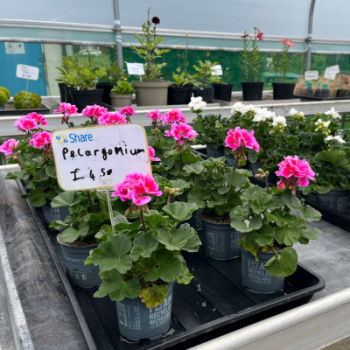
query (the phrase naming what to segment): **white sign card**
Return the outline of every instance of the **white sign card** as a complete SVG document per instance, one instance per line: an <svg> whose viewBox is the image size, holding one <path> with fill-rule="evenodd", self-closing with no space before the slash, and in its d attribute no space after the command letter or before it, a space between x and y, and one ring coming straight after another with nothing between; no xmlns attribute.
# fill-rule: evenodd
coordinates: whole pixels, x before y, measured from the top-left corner
<svg viewBox="0 0 350 350"><path fill-rule="evenodd" d="M127 68L129 76L130 75L144 75L145 73L144 69L144 65L141 63L127 63Z"/></svg>
<svg viewBox="0 0 350 350"><path fill-rule="evenodd" d="M20 64L18 64L17 67L16 72L16 76L19 78L21 78L29 80L38 80L39 76L39 69L40 68L31 66Z"/></svg>
<svg viewBox="0 0 350 350"><path fill-rule="evenodd" d="M317 80L319 78L319 74L318 71L306 71L305 74L305 80Z"/></svg>
<svg viewBox="0 0 350 350"><path fill-rule="evenodd" d="M5 42L5 50L6 54L25 54L25 48L24 43L10 42Z"/></svg>
<svg viewBox="0 0 350 350"><path fill-rule="evenodd" d="M212 67L211 70L211 75L219 75L217 76L223 75L222 66L220 65L216 65Z"/></svg>
<svg viewBox="0 0 350 350"><path fill-rule="evenodd" d="M51 137L51 142L54 156L58 182L61 188L66 191L106 188L113 188L116 184L124 181L126 175L136 172L144 174L152 174L151 166L145 129L141 126L137 124L128 124L124 125L118 125L94 127L77 128L73 128L55 131Z"/></svg>
<svg viewBox="0 0 350 350"><path fill-rule="evenodd" d="M327 79L334 80L337 74L340 72L339 65L334 65L336 66L331 66L326 68L325 75L323 76Z"/></svg>

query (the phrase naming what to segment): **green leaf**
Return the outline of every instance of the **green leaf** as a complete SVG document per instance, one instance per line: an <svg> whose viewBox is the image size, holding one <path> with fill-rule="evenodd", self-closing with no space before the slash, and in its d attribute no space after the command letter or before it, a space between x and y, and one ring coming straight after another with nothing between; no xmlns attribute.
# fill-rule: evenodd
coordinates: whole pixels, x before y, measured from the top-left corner
<svg viewBox="0 0 350 350"><path fill-rule="evenodd" d="M64 222L60 220L56 220L58 221L53 221L50 226L50 228L54 228L60 231L61 230L62 230L68 227L69 225Z"/></svg>
<svg viewBox="0 0 350 350"><path fill-rule="evenodd" d="M176 188L185 189L190 188L191 184L188 182L184 180L180 179L175 179L177 180L170 180L171 184L172 184L172 188Z"/></svg>
<svg viewBox="0 0 350 350"><path fill-rule="evenodd" d="M294 196L290 190L287 190L282 193L282 197L283 203L288 206L291 210L296 211L298 211L302 206L302 205L299 199L295 196Z"/></svg>
<svg viewBox="0 0 350 350"><path fill-rule="evenodd" d="M100 231L95 234L95 238L99 240L106 240L108 236L109 236L113 233L111 225L105 225L107 224L100 226Z"/></svg>
<svg viewBox="0 0 350 350"><path fill-rule="evenodd" d="M5 177L5 179L18 179L22 181L25 181L29 179L30 175L26 170L20 170L22 171L13 172L15 173L9 172Z"/></svg>
<svg viewBox="0 0 350 350"><path fill-rule="evenodd" d="M202 244L202 243L198 235L198 234L195 233L192 237L188 239L186 243L182 248L182 249L187 251L190 252L198 252L200 244L201 246Z"/></svg>
<svg viewBox="0 0 350 350"><path fill-rule="evenodd" d="M324 233L320 230L316 228L312 228L311 230L302 230L300 231L301 237L305 238L309 240L317 240L319 235L323 234Z"/></svg>
<svg viewBox="0 0 350 350"><path fill-rule="evenodd" d="M207 202L207 207L209 208L213 208L217 206L219 206L227 202L228 198L227 194L223 195L218 193L217 191L213 190L211 191L212 195L212 198L213 196L215 200L211 200Z"/></svg>
<svg viewBox="0 0 350 350"><path fill-rule="evenodd" d="M35 174L34 179L41 182L42 181L48 180L49 179L49 175L46 173L45 169L41 169L35 172Z"/></svg>
<svg viewBox="0 0 350 350"><path fill-rule="evenodd" d="M46 170L46 174L50 177L55 178L57 177L56 172L56 170L54 165L52 165L47 167L46 166L45 172Z"/></svg>
<svg viewBox="0 0 350 350"><path fill-rule="evenodd" d="M180 261L172 252L163 249L158 251L155 255L155 259L157 266L150 270L150 272L145 275L145 281L156 281L160 278L166 282L171 282L181 275L182 271L182 265Z"/></svg>
<svg viewBox="0 0 350 350"><path fill-rule="evenodd" d="M306 205L298 210L299 213L301 217L305 220L309 222L318 221L320 220L322 216L321 213L316 210L308 205Z"/></svg>
<svg viewBox="0 0 350 350"><path fill-rule="evenodd" d="M288 225L290 227L294 225L295 221L295 216L288 213L284 214L286 215L281 216L277 215L276 218L276 222L277 226L282 227L283 227L286 225Z"/></svg>
<svg viewBox="0 0 350 350"><path fill-rule="evenodd" d="M265 246L270 244L273 243L273 238L275 234L275 230L273 228L266 224L264 224L261 229L259 233L260 233L258 238L255 239L255 242L259 244L261 247L265 247Z"/></svg>
<svg viewBox="0 0 350 350"><path fill-rule="evenodd" d="M179 229L171 233L168 230L164 229L159 229L158 234L158 239L160 243L164 244L167 250L181 250L182 246L183 248L189 239L195 234L195 230L187 223L186 224L182 224Z"/></svg>
<svg viewBox="0 0 350 350"><path fill-rule="evenodd" d="M204 166L202 162L196 162L198 163L188 164L183 167L183 169L184 171L189 174L197 174L197 175L203 172L204 168Z"/></svg>
<svg viewBox="0 0 350 350"><path fill-rule="evenodd" d="M81 197L79 193L74 191L70 191L68 192L63 192L58 195L52 200L51 205L53 207L59 207L72 206L78 203L81 199Z"/></svg>
<svg viewBox="0 0 350 350"><path fill-rule="evenodd" d="M292 248L287 247L283 249L280 256L276 256L276 255L272 258L265 264L265 268L268 273L273 276L278 277L286 277L291 275L295 272L297 268L298 256L296 251Z"/></svg>
<svg viewBox="0 0 350 350"><path fill-rule="evenodd" d="M122 234L116 234L108 236L107 241L102 242L94 251L92 255L92 260L94 264L99 266L101 271L108 271L113 269L117 269L120 273L125 274L132 266L133 261L130 255L126 255L130 252L132 245L131 240Z"/></svg>
<svg viewBox="0 0 350 350"><path fill-rule="evenodd" d="M185 221L191 218L192 217L192 213L198 209L196 205L197 204L192 203L176 202L163 207L163 211L167 213L169 216L178 221Z"/></svg>
<svg viewBox="0 0 350 350"><path fill-rule="evenodd" d="M53 200L56 196L57 194L55 190L49 190L45 195L46 198L50 200Z"/></svg>
<svg viewBox="0 0 350 350"><path fill-rule="evenodd" d="M245 176L237 172L232 172L234 171L225 174L225 178L227 182L229 187L233 186L236 187L242 187L246 185L247 181Z"/></svg>
<svg viewBox="0 0 350 350"><path fill-rule="evenodd" d="M188 202L190 203L194 203L196 204L198 208L202 209L206 208L206 200L209 200L211 197L211 191L203 188L198 187L190 192L189 191L188 198Z"/></svg>
<svg viewBox="0 0 350 350"><path fill-rule="evenodd" d="M241 216L237 216L232 213L230 213L231 223L231 227L235 229L240 232L249 232L255 230L259 230L262 226L262 222L260 218L255 217L251 219L248 226L245 218Z"/></svg>
<svg viewBox="0 0 350 350"><path fill-rule="evenodd" d="M275 227L275 238L276 240L279 244L292 245L295 243L297 243L300 236L300 230L296 227L295 226L289 227L287 225L283 227Z"/></svg>
<svg viewBox="0 0 350 350"><path fill-rule="evenodd" d="M347 170L350 170L350 164L345 155L339 154L339 151L335 150L326 150L328 151L323 151L317 154L316 157L317 159L331 163L336 167L341 167Z"/></svg>
<svg viewBox="0 0 350 350"><path fill-rule="evenodd" d="M39 207L43 206L46 202L45 192L41 189L35 189L31 191L29 195L31 204L35 207Z"/></svg>
<svg viewBox="0 0 350 350"><path fill-rule="evenodd" d="M158 211L154 210L149 210L149 213L145 213L144 216L146 224L146 225L149 229L153 229L159 226L169 218L168 216L164 216L159 213Z"/></svg>
<svg viewBox="0 0 350 350"><path fill-rule="evenodd" d="M318 184L313 184L313 189L319 193L319 194L323 194L328 192L334 188L335 187L331 184L325 181L321 183L323 184L317 185Z"/></svg>
<svg viewBox="0 0 350 350"><path fill-rule="evenodd" d="M247 153L248 154L248 158L251 163L255 163L257 162L258 154L257 152L252 149L249 149Z"/></svg>
<svg viewBox="0 0 350 350"><path fill-rule="evenodd" d="M168 288L167 284L162 286L155 286L146 288L141 290L141 292L138 297L140 297L142 302L145 303L147 308L153 308L165 302L165 299L168 294Z"/></svg>
<svg viewBox="0 0 350 350"><path fill-rule="evenodd" d="M274 200L273 199L272 195L266 192L260 191L262 192L258 192L254 195L254 199L251 203L251 208L256 214L260 214L261 213L267 209L274 209L276 208L276 204Z"/></svg>
<svg viewBox="0 0 350 350"><path fill-rule="evenodd" d="M140 255L145 258L150 257L153 251L155 251L158 247L158 240L153 236L152 232L148 231L150 232L144 233L142 234L135 239L133 243L133 247L131 250L130 254L131 258L135 261L139 259Z"/></svg>
<svg viewBox="0 0 350 350"><path fill-rule="evenodd" d="M59 238L62 242L71 243L75 242L79 237L79 231L71 227L70 227L63 231L59 237Z"/></svg>
<svg viewBox="0 0 350 350"><path fill-rule="evenodd" d="M115 269L114 269L103 277L101 286L100 286L98 291L93 296L97 298L102 298L108 295L112 301L121 301L125 298L129 298L134 299L140 294L141 290L141 285L139 279L135 277L128 281L124 281L124 275L120 273Z"/></svg>

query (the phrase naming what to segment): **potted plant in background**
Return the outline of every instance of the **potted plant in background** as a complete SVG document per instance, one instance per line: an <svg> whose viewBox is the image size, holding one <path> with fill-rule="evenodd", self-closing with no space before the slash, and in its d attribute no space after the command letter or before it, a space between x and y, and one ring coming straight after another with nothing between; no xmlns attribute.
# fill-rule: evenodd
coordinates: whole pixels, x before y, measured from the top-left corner
<svg viewBox="0 0 350 350"><path fill-rule="evenodd" d="M132 85L125 79L123 80L119 80L117 84L117 85L114 86L109 95L110 96L111 104L114 107L120 107L131 106L132 102L132 96L134 92L134 89Z"/></svg>
<svg viewBox="0 0 350 350"><path fill-rule="evenodd" d="M60 72L61 74L55 80L59 82L58 84L60 93L60 97L61 103L65 102L68 103L73 104L73 99L70 92L73 88L71 85L71 81L68 77L69 73L70 70L74 70L77 69L78 65L78 57L76 56L74 57L70 55L66 56L62 56L62 63L61 67L56 67Z"/></svg>
<svg viewBox="0 0 350 350"><path fill-rule="evenodd" d="M241 82L243 99L245 101L262 100L262 95L264 82L257 82L258 74L262 58L260 52L259 53L258 41L264 41L263 37L263 33L256 27L254 27L254 36L252 36L245 31L243 37L243 48L242 57L243 67L245 82ZM249 82L249 70L251 66L253 70L254 82Z"/></svg>
<svg viewBox="0 0 350 350"><path fill-rule="evenodd" d="M231 101L232 95L232 91L234 84L230 84L226 83L226 82L228 78L229 67L226 67L225 72L222 78L222 82L220 83L212 83L214 90L214 99L217 99L227 101Z"/></svg>
<svg viewBox="0 0 350 350"><path fill-rule="evenodd" d="M197 79L197 85L199 85L202 87L199 89L193 89L194 97L202 97L203 101L208 103L212 103L213 98L214 90L213 88L208 88L207 86L212 83L218 83L222 80L220 76L212 75L212 70L211 70L214 66L218 64L218 62L213 63L208 59L210 54L208 50L206 56L206 62L198 61L199 66L193 65L193 66L197 73L193 76Z"/></svg>
<svg viewBox="0 0 350 350"><path fill-rule="evenodd" d="M142 25L142 30L144 34L144 38L141 38L137 33L135 36L140 44L141 48L138 48L132 45L131 47L139 57L145 60L144 68L145 74L142 81L133 80L133 84L136 89L136 98L138 106L145 106L166 105L167 103L168 87L170 83L169 81L160 80L161 70L167 63L156 64L156 59L161 57L161 55L170 51L169 49L165 49L161 50L157 47L163 40L161 36L156 37L156 27L160 22L159 17L154 17L150 21L150 7L147 12L148 14L148 21ZM154 25L152 28L152 22Z"/></svg>
<svg viewBox="0 0 350 350"><path fill-rule="evenodd" d="M42 98L38 94L25 91L21 91L14 96L14 105L15 109L35 110L36 109L40 107Z"/></svg>
<svg viewBox="0 0 350 350"><path fill-rule="evenodd" d="M111 196L118 196L121 201L129 203L125 214L116 214L113 220L117 233L113 234L102 230L97 234L101 242L97 248L92 251L86 263L98 265L101 272L102 284L94 296L100 298L108 295L112 301L116 301L119 327L121 335L131 340L136 341L146 338L151 339L157 339L170 328L173 288L175 283L188 284L193 278L180 251L194 252L198 251L200 241L194 229L187 224L180 223L188 219L197 208L194 204L179 202L171 203L162 207L160 211L149 209L148 205L152 208L152 196L158 197L163 195L158 185L151 176L134 173L126 176L123 182L115 186L115 191ZM135 327L130 321L135 318L133 311L136 307L139 315L139 326ZM134 222L127 220L131 214Z"/></svg>
<svg viewBox="0 0 350 350"><path fill-rule="evenodd" d="M11 96L10 91L4 87L0 86L0 110L4 110L5 108L5 104L7 103Z"/></svg>
<svg viewBox="0 0 350 350"><path fill-rule="evenodd" d="M295 83L286 83L286 75L288 67L288 59L287 54L290 47L294 47L295 45L290 39L285 39L280 42L280 44L283 44L283 50L282 55L277 55L276 53L272 55L273 59L272 60L273 67L275 74L275 79L276 79L274 83L272 83L273 87L273 100L284 99L292 99L294 93Z"/></svg>
<svg viewBox="0 0 350 350"><path fill-rule="evenodd" d="M266 189L258 186L251 186L243 190L241 195L242 205L230 213L232 227L241 233L241 238L239 242L241 246L242 278L242 284L251 291L262 293L273 293L283 289L286 277L294 273L297 269L298 255L292 246L297 243L308 244L310 240L315 240L322 232L316 228L308 229L305 221L311 222L320 220L321 214L310 206L306 205L295 196L297 186L307 186L314 173L307 162L296 157L286 157L279 165L279 171L275 173L281 177L277 188L269 188L265 173L261 172L260 177L266 180ZM295 217L292 212L298 213Z"/></svg>

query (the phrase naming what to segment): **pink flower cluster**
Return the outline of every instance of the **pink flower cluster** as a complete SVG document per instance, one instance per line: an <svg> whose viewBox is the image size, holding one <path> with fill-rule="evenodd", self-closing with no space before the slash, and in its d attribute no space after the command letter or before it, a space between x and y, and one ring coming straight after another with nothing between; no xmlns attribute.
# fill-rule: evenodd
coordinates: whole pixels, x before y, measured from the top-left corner
<svg viewBox="0 0 350 350"><path fill-rule="evenodd" d="M17 127L18 131L21 131L26 132L30 130L38 129L38 126L41 125L45 126L48 125L46 118L42 115L35 112L33 112L25 116L21 116L18 120L17 119L13 125L13 126Z"/></svg>
<svg viewBox="0 0 350 350"><path fill-rule="evenodd" d="M42 132L36 133L33 137L29 142L30 145L40 149L42 149L46 146L50 146L51 142L51 133L49 132L44 131Z"/></svg>
<svg viewBox="0 0 350 350"><path fill-rule="evenodd" d="M61 103L59 109L52 112L55 114L63 114L62 120L63 122L67 122L70 116L74 114L78 114L77 111L77 107L74 105L69 104L71 103ZM68 119L67 117L68 115Z"/></svg>
<svg viewBox="0 0 350 350"><path fill-rule="evenodd" d="M296 45L289 39L283 39L285 40L281 40L280 43L281 44L283 44L289 47L293 47Z"/></svg>
<svg viewBox="0 0 350 350"><path fill-rule="evenodd" d="M237 148L239 149L243 149L244 147L255 150L257 152L259 152L259 148L260 146L256 140L254 136L254 130L253 130L249 133L246 129L242 129L239 127L234 128L236 129L230 129L225 140L226 147L230 147L234 152Z"/></svg>
<svg viewBox="0 0 350 350"><path fill-rule="evenodd" d="M301 187L309 185L309 180L315 180L314 176L315 174L306 160L300 160L295 154L294 158L290 156L284 157L284 161L278 164L279 170L275 172L281 179L277 184L279 190L283 190L288 186L293 192L295 194L296 183Z"/></svg>
<svg viewBox="0 0 350 350"><path fill-rule="evenodd" d="M162 119L162 115L160 111L158 110L152 110L154 111L150 111L147 115L147 117L153 121L163 120Z"/></svg>
<svg viewBox="0 0 350 350"><path fill-rule="evenodd" d="M82 110L82 115L91 118L97 118L97 119L103 115L103 114L108 112L108 109L104 107L99 106L95 104L96 105L88 106Z"/></svg>
<svg viewBox="0 0 350 350"><path fill-rule="evenodd" d="M98 118L98 121L100 125L122 125L127 123L126 118L127 117L119 112L107 112L102 115L102 116Z"/></svg>
<svg viewBox="0 0 350 350"><path fill-rule="evenodd" d="M175 123L171 125L171 130L166 130L165 132L165 136L168 137L172 137L176 140L178 145L181 146L183 145L185 141L189 141L190 142L194 141L198 134L193 128L193 127L184 123L177 124Z"/></svg>
<svg viewBox="0 0 350 350"><path fill-rule="evenodd" d="M150 160L153 161L161 161L161 159L159 158L155 158L155 149L154 151L153 147L149 146L148 148L149 150Z"/></svg>
<svg viewBox="0 0 350 350"><path fill-rule="evenodd" d="M170 125L174 123L186 123L188 122L188 118L178 109L174 109L164 114L166 115L164 115L162 118L164 125Z"/></svg>
<svg viewBox="0 0 350 350"><path fill-rule="evenodd" d="M136 205L141 206L146 204L150 202L152 198L149 196L144 196L145 194L157 196L161 196L163 191L158 191L159 187L154 178L149 175L150 174L144 175L138 172L127 175L122 183L116 184L114 188L115 192L112 193L111 197L119 196L122 201L130 200Z"/></svg>
<svg viewBox="0 0 350 350"><path fill-rule="evenodd" d="M17 141L14 139L10 139L5 142L5 143L0 146L0 152L4 153L5 155L9 155L13 153L14 150L18 147L19 143L19 141Z"/></svg>
<svg viewBox="0 0 350 350"><path fill-rule="evenodd" d="M134 109L130 106L127 106L119 110L119 114L120 113L126 116L127 117L129 117L133 115L136 115L136 113Z"/></svg>

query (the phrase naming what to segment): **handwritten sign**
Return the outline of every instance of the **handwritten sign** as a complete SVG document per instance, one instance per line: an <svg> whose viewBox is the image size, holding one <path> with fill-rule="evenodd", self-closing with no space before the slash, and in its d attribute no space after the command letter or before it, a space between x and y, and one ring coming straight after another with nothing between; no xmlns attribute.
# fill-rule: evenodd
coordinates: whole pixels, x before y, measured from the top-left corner
<svg viewBox="0 0 350 350"><path fill-rule="evenodd" d="M317 80L319 78L319 74L318 71L305 71L305 80Z"/></svg>
<svg viewBox="0 0 350 350"><path fill-rule="evenodd" d="M21 78L29 80L38 80L39 76L39 69L40 68L31 66L20 64L18 64L17 67L16 72L16 76L19 78Z"/></svg>
<svg viewBox="0 0 350 350"><path fill-rule="evenodd" d="M6 54L25 54L25 48L24 43L10 42L5 42L5 50Z"/></svg>
<svg viewBox="0 0 350 350"><path fill-rule="evenodd" d="M337 74L340 72L339 65L337 65L328 67L327 66L324 76L326 79L334 80Z"/></svg>
<svg viewBox="0 0 350 350"><path fill-rule="evenodd" d="M217 76L223 75L222 66L220 65L216 65L212 67L211 70L211 75L219 75Z"/></svg>
<svg viewBox="0 0 350 350"><path fill-rule="evenodd" d="M127 68L129 76L130 75L143 75L145 74L144 67L142 63L127 63Z"/></svg>
<svg viewBox="0 0 350 350"><path fill-rule="evenodd" d="M66 191L106 188L110 188L123 181L126 175L134 172L138 172L144 174L152 174L146 134L144 128L137 124L129 124L125 125L119 125L79 128L73 128L55 131L51 137L51 141L55 162L58 181L61 188Z"/></svg>

